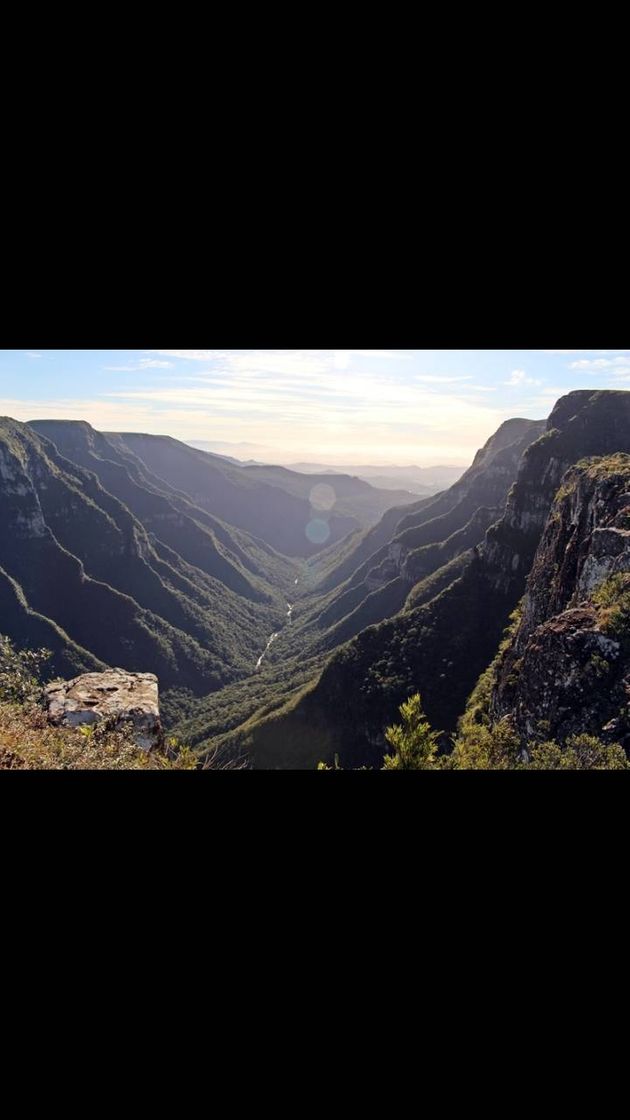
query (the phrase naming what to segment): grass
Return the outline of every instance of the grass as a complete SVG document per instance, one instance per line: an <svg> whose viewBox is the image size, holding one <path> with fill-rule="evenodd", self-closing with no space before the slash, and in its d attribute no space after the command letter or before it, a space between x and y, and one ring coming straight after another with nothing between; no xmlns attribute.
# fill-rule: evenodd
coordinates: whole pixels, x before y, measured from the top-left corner
<svg viewBox="0 0 630 1120"><path fill-rule="evenodd" d="M630 573L617 573L604 582L596 591L593 596L593 601L598 610L599 623L602 630L611 636L623 642L626 647L630 644Z"/></svg>
<svg viewBox="0 0 630 1120"><path fill-rule="evenodd" d="M128 733L123 731L109 731L101 726L91 729L56 729L49 725L44 711L36 705L25 705L0 700L0 770L195 770L198 764L195 756L185 747L174 760L158 753L147 754L134 745Z"/></svg>

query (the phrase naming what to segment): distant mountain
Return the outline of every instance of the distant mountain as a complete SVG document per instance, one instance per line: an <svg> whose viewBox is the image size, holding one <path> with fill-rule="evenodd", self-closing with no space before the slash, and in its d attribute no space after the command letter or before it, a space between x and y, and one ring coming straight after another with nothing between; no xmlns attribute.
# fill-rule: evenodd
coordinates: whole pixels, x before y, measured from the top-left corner
<svg viewBox="0 0 630 1120"><path fill-rule="evenodd" d="M167 437L126 433L106 436L121 453L130 453L161 482L213 516L260 539L285 556L303 558L316 555L326 545L332 544L377 521L385 510L398 502L413 501L413 495L379 491L357 480L340 477L338 482L327 477L324 481L335 489L331 509L311 500L311 492L318 480L313 480L309 486L302 475L277 467L244 467Z"/></svg>
<svg viewBox="0 0 630 1120"><path fill-rule="evenodd" d="M368 477L364 474L359 473L358 476L371 485L380 489L395 491L404 490L422 498L431 496L443 489L443 485L435 486L422 484L415 481L413 477L402 475L394 477L379 475L372 475Z"/></svg>
<svg viewBox="0 0 630 1120"><path fill-rule="evenodd" d="M255 443L243 441L238 443L226 441L187 441L189 446L224 458L234 463L241 463L247 460L254 461L273 462L275 455L273 448Z"/></svg>
<svg viewBox="0 0 630 1120"><path fill-rule="evenodd" d="M379 489L356 476L330 472L306 475L281 467L253 464L244 467L250 477L263 481L309 501L317 509L333 501L334 512L355 519L357 528L376 523L390 507L413 504L414 494L403 489ZM324 494L318 497L318 488L324 487Z"/></svg>
<svg viewBox="0 0 630 1120"><path fill-rule="evenodd" d="M344 475L360 479L379 489L410 492L419 496L429 496L454 484L464 473L466 467L440 466L421 468L416 466L378 465L335 465L309 462L287 463L270 447L243 442L239 444L222 441L191 441L188 445L226 460L236 466L269 466L276 465L301 474L316 475Z"/></svg>
<svg viewBox="0 0 630 1120"><path fill-rule="evenodd" d="M345 465L334 467L308 463L290 464L290 469L302 473L310 474L325 473L346 473L387 489L398 488L414 492L425 491L432 494L452 486L465 473L466 467L442 466L423 468L415 466L375 465Z"/></svg>

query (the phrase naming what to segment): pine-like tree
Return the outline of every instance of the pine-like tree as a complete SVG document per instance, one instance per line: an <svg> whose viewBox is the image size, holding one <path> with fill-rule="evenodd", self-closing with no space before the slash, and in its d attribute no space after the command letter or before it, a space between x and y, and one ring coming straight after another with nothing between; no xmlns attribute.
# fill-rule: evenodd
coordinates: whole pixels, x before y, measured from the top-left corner
<svg viewBox="0 0 630 1120"><path fill-rule="evenodd" d="M385 756L383 770L423 770L436 768L439 734L432 730L424 712L420 695L416 694L399 708L402 719L402 725L393 726L387 729L385 737L394 753Z"/></svg>

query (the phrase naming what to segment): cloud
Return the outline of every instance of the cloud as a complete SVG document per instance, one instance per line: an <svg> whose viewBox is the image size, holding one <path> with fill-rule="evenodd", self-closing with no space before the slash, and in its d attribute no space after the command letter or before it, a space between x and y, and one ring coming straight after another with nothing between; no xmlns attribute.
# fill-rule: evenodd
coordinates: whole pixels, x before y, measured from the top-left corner
<svg viewBox="0 0 630 1120"><path fill-rule="evenodd" d="M546 392L532 398L529 391L542 385L524 369L514 369L508 381L500 382L501 369L492 384L485 383L489 370L467 352L390 350L283 350L154 350L119 352L122 360L99 369L99 380L79 382L74 392L70 378L65 381L65 399L53 399L56 389L41 390L38 401L0 400L0 410L19 419L50 418L85 419L101 430L136 430L169 435L189 441L214 440L272 445L278 449L278 460L288 462L308 458L355 462L394 462L404 463L467 462L503 421L516 414L543 416L566 389L559 389L550 403ZM82 383L91 385L92 399L87 399ZM596 360L600 355L585 353L582 357ZM20 386L4 396L18 396Z"/></svg>
<svg viewBox="0 0 630 1120"><path fill-rule="evenodd" d="M539 386L543 383L539 380L528 377L526 371L522 369L517 369L513 371L509 380L503 383L505 385L511 387L535 386Z"/></svg>
<svg viewBox="0 0 630 1120"><path fill-rule="evenodd" d="M156 359L142 358L136 364L113 366L104 366L103 369L110 372L136 372L148 369L165 368L174 368L174 363L170 361L158 360Z"/></svg>

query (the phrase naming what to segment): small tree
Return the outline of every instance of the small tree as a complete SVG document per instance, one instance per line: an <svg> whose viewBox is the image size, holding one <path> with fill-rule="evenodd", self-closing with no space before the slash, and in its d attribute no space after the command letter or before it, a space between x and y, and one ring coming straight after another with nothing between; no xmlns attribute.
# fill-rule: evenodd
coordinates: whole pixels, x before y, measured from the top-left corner
<svg viewBox="0 0 630 1120"><path fill-rule="evenodd" d="M416 694L399 708L402 719L402 725L389 727L385 734L386 740L395 753L385 756L383 770L423 770L436 768L439 738L439 734L433 731L425 716L420 695Z"/></svg>

